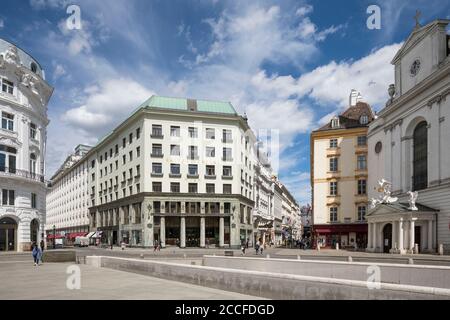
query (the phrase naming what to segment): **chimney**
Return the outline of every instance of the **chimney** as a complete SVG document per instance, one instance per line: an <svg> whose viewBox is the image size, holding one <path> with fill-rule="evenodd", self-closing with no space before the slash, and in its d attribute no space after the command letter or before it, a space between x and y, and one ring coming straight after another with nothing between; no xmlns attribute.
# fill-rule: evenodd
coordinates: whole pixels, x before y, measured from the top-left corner
<svg viewBox="0 0 450 320"><path fill-rule="evenodd" d="M361 96L359 92L358 92L354 89L352 89L349 98L349 105L350 107L355 106L357 102L361 100Z"/></svg>

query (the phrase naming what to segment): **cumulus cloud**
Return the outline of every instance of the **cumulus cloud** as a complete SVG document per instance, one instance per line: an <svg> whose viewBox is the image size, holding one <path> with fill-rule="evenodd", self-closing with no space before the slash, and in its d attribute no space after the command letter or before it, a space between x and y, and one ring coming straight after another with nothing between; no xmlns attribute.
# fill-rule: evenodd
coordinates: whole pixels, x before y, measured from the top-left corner
<svg viewBox="0 0 450 320"><path fill-rule="evenodd" d="M103 81L97 86L93 86L86 88L85 93L87 96L85 102L80 106L70 109L63 114L62 120L66 123L75 127L83 130L87 133L97 135L105 133L105 128L112 128L129 116L133 110L152 95L154 93L133 80L123 78L119 78Z"/></svg>

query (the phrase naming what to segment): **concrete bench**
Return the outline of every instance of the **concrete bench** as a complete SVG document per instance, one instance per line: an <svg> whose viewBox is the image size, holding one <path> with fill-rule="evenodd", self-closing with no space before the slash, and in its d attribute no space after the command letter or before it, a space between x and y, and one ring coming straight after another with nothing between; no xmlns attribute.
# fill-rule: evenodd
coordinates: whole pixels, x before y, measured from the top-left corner
<svg viewBox="0 0 450 320"><path fill-rule="evenodd" d="M234 256L234 251L228 250L227 249L224 253L225 256Z"/></svg>

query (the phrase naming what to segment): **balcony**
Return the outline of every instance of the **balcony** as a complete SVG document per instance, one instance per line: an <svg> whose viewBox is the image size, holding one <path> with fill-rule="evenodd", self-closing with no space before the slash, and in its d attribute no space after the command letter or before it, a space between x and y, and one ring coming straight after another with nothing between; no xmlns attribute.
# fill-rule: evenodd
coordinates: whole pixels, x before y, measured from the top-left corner
<svg viewBox="0 0 450 320"><path fill-rule="evenodd" d="M205 179L216 179L216 175L211 175L205 174L204 178L205 176Z"/></svg>
<svg viewBox="0 0 450 320"><path fill-rule="evenodd" d="M232 180L233 178L233 176L231 175L222 175L222 179L225 180Z"/></svg>
<svg viewBox="0 0 450 320"><path fill-rule="evenodd" d="M152 172L151 175L151 177L157 178L161 178L165 175L162 173L158 173Z"/></svg>
<svg viewBox="0 0 450 320"><path fill-rule="evenodd" d="M45 179L43 175L38 174L27 171L16 169L17 168L0 167L0 176L4 176L22 178L33 181L44 183Z"/></svg>
<svg viewBox="0 0 450 320"><path fill-rule="evenodd" d="M181 178L181 174L177 174L171 173L169 174L169 178Z"/></svg>
<svg viewBox="0 0 450 320"><path fill-rule="evenodd" d="M198 179L199 177L199 175L197 174L189 174L188 173L187 178L192 179Z"/></svg>
<svg viewBox="0 0 450 320"><path fill-rule="evenodd" d="M151 138L156 139L163 139L164 137L164 135L162 133L158 132L152 132L152 134L150 136Z"/></svg>

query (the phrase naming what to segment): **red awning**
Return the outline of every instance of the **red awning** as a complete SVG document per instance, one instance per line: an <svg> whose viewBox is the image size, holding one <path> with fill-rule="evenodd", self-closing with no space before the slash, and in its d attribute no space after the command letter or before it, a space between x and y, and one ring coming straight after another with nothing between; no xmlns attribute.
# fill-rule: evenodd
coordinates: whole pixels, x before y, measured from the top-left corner
<svg viewBox="0 0 450 320"><path fill-rule="evenodd" d="M47 237L47 239L55 239L53 238L59 239L64 238L64 236L60 234L56 234L56 236L55 236L52 234L48 234Z"/></svg>
<svg viewBox="0 0 450 320"><path fill-rule="evenodd" d="M344 224L338 225L314 225L313 228L315 232L316 233L321 234L338 233L342 232L343 233L348 233L352 232L361 233L366 233L368 232L368 228L367 224Z"/></svg>
<svg viewBox="0 0 450 320"><path fill-rule="evenodd" d="M77 237L83 237L87 235L87 233L85 232L77 232L73 233L69 233L67 237L70 239L73 239Z"/></svg>

